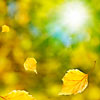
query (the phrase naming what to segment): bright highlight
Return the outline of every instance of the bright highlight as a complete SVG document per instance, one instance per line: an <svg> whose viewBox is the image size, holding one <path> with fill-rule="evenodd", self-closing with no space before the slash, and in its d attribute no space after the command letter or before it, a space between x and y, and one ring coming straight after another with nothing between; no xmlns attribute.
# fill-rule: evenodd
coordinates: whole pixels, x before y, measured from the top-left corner
<svg viewBox="0 0 100 100"><path fill-rule="evenodd" d="M72 3L68 3L67 6L66 4L63 10L61 15L62 17L62 21L63 25L67 25L68 28L72 30L77 30L83 26L84 25L85 25L89 18L88 11L84 5L83 3L77 2L70 2Z"/></svg>

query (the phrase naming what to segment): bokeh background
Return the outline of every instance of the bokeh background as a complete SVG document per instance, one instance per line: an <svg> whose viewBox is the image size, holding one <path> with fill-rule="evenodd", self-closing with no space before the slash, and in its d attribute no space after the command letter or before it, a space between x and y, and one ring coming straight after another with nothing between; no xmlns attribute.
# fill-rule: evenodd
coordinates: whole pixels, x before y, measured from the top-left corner
<svg viewBox="0 0 100 100"><path fill-rule="evenodd" d="M100 100L100 0L78 0L78 2L84 2L85 7L88 9L90 18L87 22L82 28L77 31L73 31L69 30L67 25L62 25L61 17L63 20L63 16L61 8L69 2L73 2L77 0L0 0L0 27L5 24L10 27L10 31L5 33L0 32L0 95L4 95L7 94L13 90L26 90L31 94L38 100ZM62 86L62 79L68 69L77 68L86 73L87 73L92 69L95 59L97 63L95 68L89 76L89 86L85 91L80 94L69 96L58 96ZM34 57L37 61L37 70L38 74L37 75L33 72L25 71L23 64L27 57ZM67 12L63 9L66 14ZM74 20L74 15L73 18Z"/></svg>

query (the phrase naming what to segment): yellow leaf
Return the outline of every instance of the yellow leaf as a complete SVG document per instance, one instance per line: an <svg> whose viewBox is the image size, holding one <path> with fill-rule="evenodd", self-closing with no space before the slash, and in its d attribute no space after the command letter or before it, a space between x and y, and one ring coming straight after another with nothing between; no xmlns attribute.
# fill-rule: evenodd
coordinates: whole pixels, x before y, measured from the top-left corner
<svg viewBox="0 0 100 100"><path fill-rule="evenodd" d="M34 71L36 73L37 73L36 69L36 65L37 61L33 58L27 58L25 62L24 61L24 66L25 70Z"/></svg>
<svg viewBox="0 0 100 100"><path fill-rule="evenodd" d="M9 27L7 25L3 25L2 28L2 32L9 32Z"/></svg>
<svg viewBox="0 0 100 100"><path fill-rule="evenodd" d="M7 95L3 97L1 97L5 100L36 100L31 96L33 95L29 95L28 92L27 92L23 90L14 90Z"/></svg>
<svg viewBox="0 0 100 100"><path fill-rule="evenodd" d="M83 91L84 91L84 90L88 85L88 74L85 74L77 69L73 69L68 71L67 72L63 78L62 81L63 79L63 84L61 92L60 91L59 95L70 95L80 93Z"/></svg>

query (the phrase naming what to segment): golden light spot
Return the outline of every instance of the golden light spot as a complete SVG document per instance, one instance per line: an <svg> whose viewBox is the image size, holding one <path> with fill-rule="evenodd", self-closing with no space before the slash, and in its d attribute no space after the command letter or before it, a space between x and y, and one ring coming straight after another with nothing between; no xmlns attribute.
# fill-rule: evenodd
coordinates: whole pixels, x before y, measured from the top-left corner
<svg viewBox="0 0 100 100"><path fill-rule="evenodd" d="M2 32L9 32L10 29L9 28L7 25L3 25L2 28Z"/></svg>

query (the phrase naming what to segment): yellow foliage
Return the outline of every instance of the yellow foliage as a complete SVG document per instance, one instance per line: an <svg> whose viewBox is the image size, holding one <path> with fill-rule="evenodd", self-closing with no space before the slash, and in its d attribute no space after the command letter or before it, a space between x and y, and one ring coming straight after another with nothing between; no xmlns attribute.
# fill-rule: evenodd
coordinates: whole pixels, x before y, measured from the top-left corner
<svg viewBox="0 0 100 100"><path fill-rule="evenodd" d="M88 86L88 74L85 74L77 69L71 69L73 70L69 70L65 75L62 80L63 80L63 85L62 89L60 93L60 95L68 95L80 93Z"/></svg>
<svg viewBox="0 0 100 100"><path fill-rule="evenodd" d="M27 58L24 64L24 66L25 70L34 71L36 73L37 73L36 69L36 65L37 61L33 58Z"/></svg>
<svg viewBox="0 0 100 100"><path fill-rule="evenodd" d="M3 25L2 28L2 32L9 32L9 27L7 25Z"/></svg>
<svg viewBox="0 0 100 100"><path fill-rule="evenodd" d="M33 95L29 95L28 92L27 92L23 90L15 90L9 93L9 94L2 98L5 98L5 100L36 100L31 96Z"/></svg>

